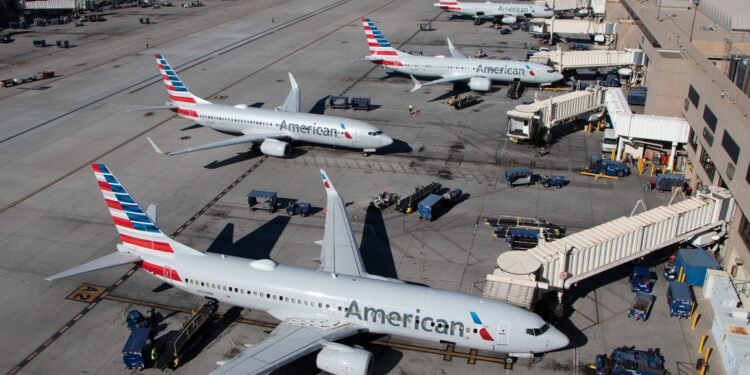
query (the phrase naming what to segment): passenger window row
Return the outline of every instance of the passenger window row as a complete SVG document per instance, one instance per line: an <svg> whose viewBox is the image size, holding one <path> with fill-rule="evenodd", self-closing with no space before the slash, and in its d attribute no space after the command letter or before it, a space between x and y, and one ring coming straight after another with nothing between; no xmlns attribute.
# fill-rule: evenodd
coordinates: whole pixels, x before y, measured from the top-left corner
<svg viewBox="0 0 750 375"><path fill-rule="evenodd" d="M229 118L216 116L200 115L201 118L208 119L223 121L230 121L250 124L270 126L275 126L275 123L248 120L233 118Z"/></svg>

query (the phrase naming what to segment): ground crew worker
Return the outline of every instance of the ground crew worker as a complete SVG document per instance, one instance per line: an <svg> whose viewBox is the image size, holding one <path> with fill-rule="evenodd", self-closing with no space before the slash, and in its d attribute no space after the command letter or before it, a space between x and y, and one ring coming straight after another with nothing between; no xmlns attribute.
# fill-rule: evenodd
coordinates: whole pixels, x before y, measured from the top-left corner
<svg viewBox="0 0 750 375"><path fill-rule="evenodd" d="M409 113L412 114L413 114L413 112L414 106L411 104L408 105Z"/></svg>
<svg viewBox="0 0 750 375"><path fill-rule="evenodd" d="M155 362L156 361L158 357L158 353L156 347L153 347L151 351L150 356L151 360Z"/></svg>

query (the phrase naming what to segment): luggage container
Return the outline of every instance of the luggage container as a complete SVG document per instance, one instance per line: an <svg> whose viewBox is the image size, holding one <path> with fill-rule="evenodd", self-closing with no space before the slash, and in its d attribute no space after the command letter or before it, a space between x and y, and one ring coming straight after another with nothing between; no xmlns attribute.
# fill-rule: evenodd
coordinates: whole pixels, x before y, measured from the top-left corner
<svg viewBox="0 0 750 375"><path fill-rule="evenodd" d="M694 303L690 289L686 283L670 282L667 292L667 299L670 309L670 317L688 318L691 315Z"/></svg>
<svg viewBox="0 0 750 375"><path fill-rule="evenodd" d="M656 175L656 180L655 189L659 191L672 191L672 188L675 187L681 188L685 186L685 177L684 175L664 173L660 173Z"/></svg>
<svg viewBox="0 0 750 375"><path fill-rule="evenodd" d="M356 110L360 110L369 111L371 102L370 98L355 97L351 97L351 105L352 109Z"/></svg>
<svg viewBox="0 0 750 375"><path fill-rule="evenodd" d="M331 95L328 100L328 104L329 108L336 109L348 109L350 105L349 98L350 97L344 96L335 96Z"/></svg>
<svg viewBox="0 0 750 375"><path fill-rule="evenodd" d="M258 209L267 210L271 213L275 212L276 207L277 203L277 193L275 192L253 190L247 194L249 208L253 211Z"/></svg>
<svg viewBox="0 0 750 375"><path fill-rule="evenodd" d="M631 88L628 94L627 99L628 104L634 105L645 106L646 101L647 97L647 88L643 87L639 87L637 88Z"/></svg>
<svg viewBox="0 0 750 375"><path fill-rule="evenodd" d="M419 201L417 212L419 219L424 219L428 221L432 221L439 214L439 210L445 205L445 202L442 195L430 194L420 202Z"/></svg>
<svg viewBox="0 0 750 375"><path fill-rule="evenodd" d="M638 292L636 295L631 306L628 311L628 317L634 318L636 320L641 320L645 321L647 319L655 298L652 294Z"/></svg>
<svg viewBox="0 0 750 375"><path fill-rule="evenodd" d="M504 175L506 184L510 185L512 187L519 185L525 185L529 186L534 183L534 171L528 168L519 167L517 168L509 168L505 170Z"/></svg>
<svg viewBox="0 0 750 375"><path fill-rule="evenodd" d="M143 328L135 328L131 333L122 351L122 357L126 369L133 369L142 370L145 366L146 353L149 353L152 345L150 337L151 335L151 328Z"/></svg>

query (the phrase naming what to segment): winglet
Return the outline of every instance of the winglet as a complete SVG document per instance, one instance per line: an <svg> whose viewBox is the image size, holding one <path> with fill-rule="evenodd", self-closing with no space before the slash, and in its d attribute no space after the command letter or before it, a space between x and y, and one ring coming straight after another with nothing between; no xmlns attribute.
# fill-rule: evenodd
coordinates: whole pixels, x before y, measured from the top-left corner
<svg viewBox="0 0 750 375"><path fill-rule="evenodd" d="M446 37L449 50L453 58L458 58L463 59L467 58L465 55L455 48L450 39L451 38L447 38Z"/></svg>
<svg viewBox="0 0 750 375"><path fill-rule="evenodd" d="M151 145L155 152L161 155L165 155L165 154L155 143L150 137L147 137L147 139Z"/></svg>
<svg viewBox="0 0 750 375"><path fill-rule="evenodd" d="M410 92L414 92L418 90L422 87L422 85L414 76L410 74L410 76L414 83L414 87L410 90Z"/></svg>
<svg viewBox="0 0 750 375"><path fill-rule="evenodd" d="M323 185L327 193L336 193L336 191L332 183L328 177L326 172L322 169L320 169L320 175L322 179L323 183Z"/></svg>
<svg viewBox="0 0 750 375"><path fill-rule="evenodd" d="M292 88L295 89L299 87L291 72L288 72L289 77L291 85Z"/></svg>

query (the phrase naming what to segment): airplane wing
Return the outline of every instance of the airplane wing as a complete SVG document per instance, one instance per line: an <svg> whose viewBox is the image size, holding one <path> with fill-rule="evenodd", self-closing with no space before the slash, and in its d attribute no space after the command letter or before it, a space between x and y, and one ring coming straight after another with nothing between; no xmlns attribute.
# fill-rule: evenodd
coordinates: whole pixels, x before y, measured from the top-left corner
<svg viewBox="0 0 750 375"><path fill-rule="evenodd" d="M450 39L448 38L447 37L447 41L449 49L449 50L453 58L462 59L466 59L467 57L454 47Z"/></svg>
<svg viewBox="0 0 750 375"><path fill-rule="evenodd" d="M261 136L253 134L245 135L197 146L170 152L163 152L149 136L147 139L156 152L163 155L171 156L210 149L245 143L257 143L262 141L267 138L275 138L277 137ZM279 136L280 138L284 136Z"/></svg>
<svg viewBox="0 0 750 375"><path fill-rule="evenodd" d="M283 321L276 327L266 339L245 350L242 354L230 360L209 374L212 375L234 375L267 374L289 363L336 341L368 330L349 323L333 320L307 319L290 318Z"/></svg>
<svg viewBox="0 0 750 375"><path fill-rule="evenodd" d="M414 83L414 87L411 90L411 92L417 91L422 87L432 85L452 82L467 81L476 76L475 75L461 74L457 74L455 75L449 75L442 78L424 83L420 83L413 75L410 75Z"/></svg>
<svg viewBox="0 0 750 375"><path fill-rule="evenodd" d="M289 93L282 106L276 108L286 112L299 112L301 105L301 91L292 74L288 72L289 76L291 85L291 89Z"/></svg>
<svg viewBox="0 0 750 375"><path fill-rule="evenodd" d="M367 276L363 262L351 228L344 201L335 189L325 171L321 169L320 172L327 195L326 218L324 236L322 243L320 262L321 262L320 270L327 272L345 274L355 276Z"/></svg>

